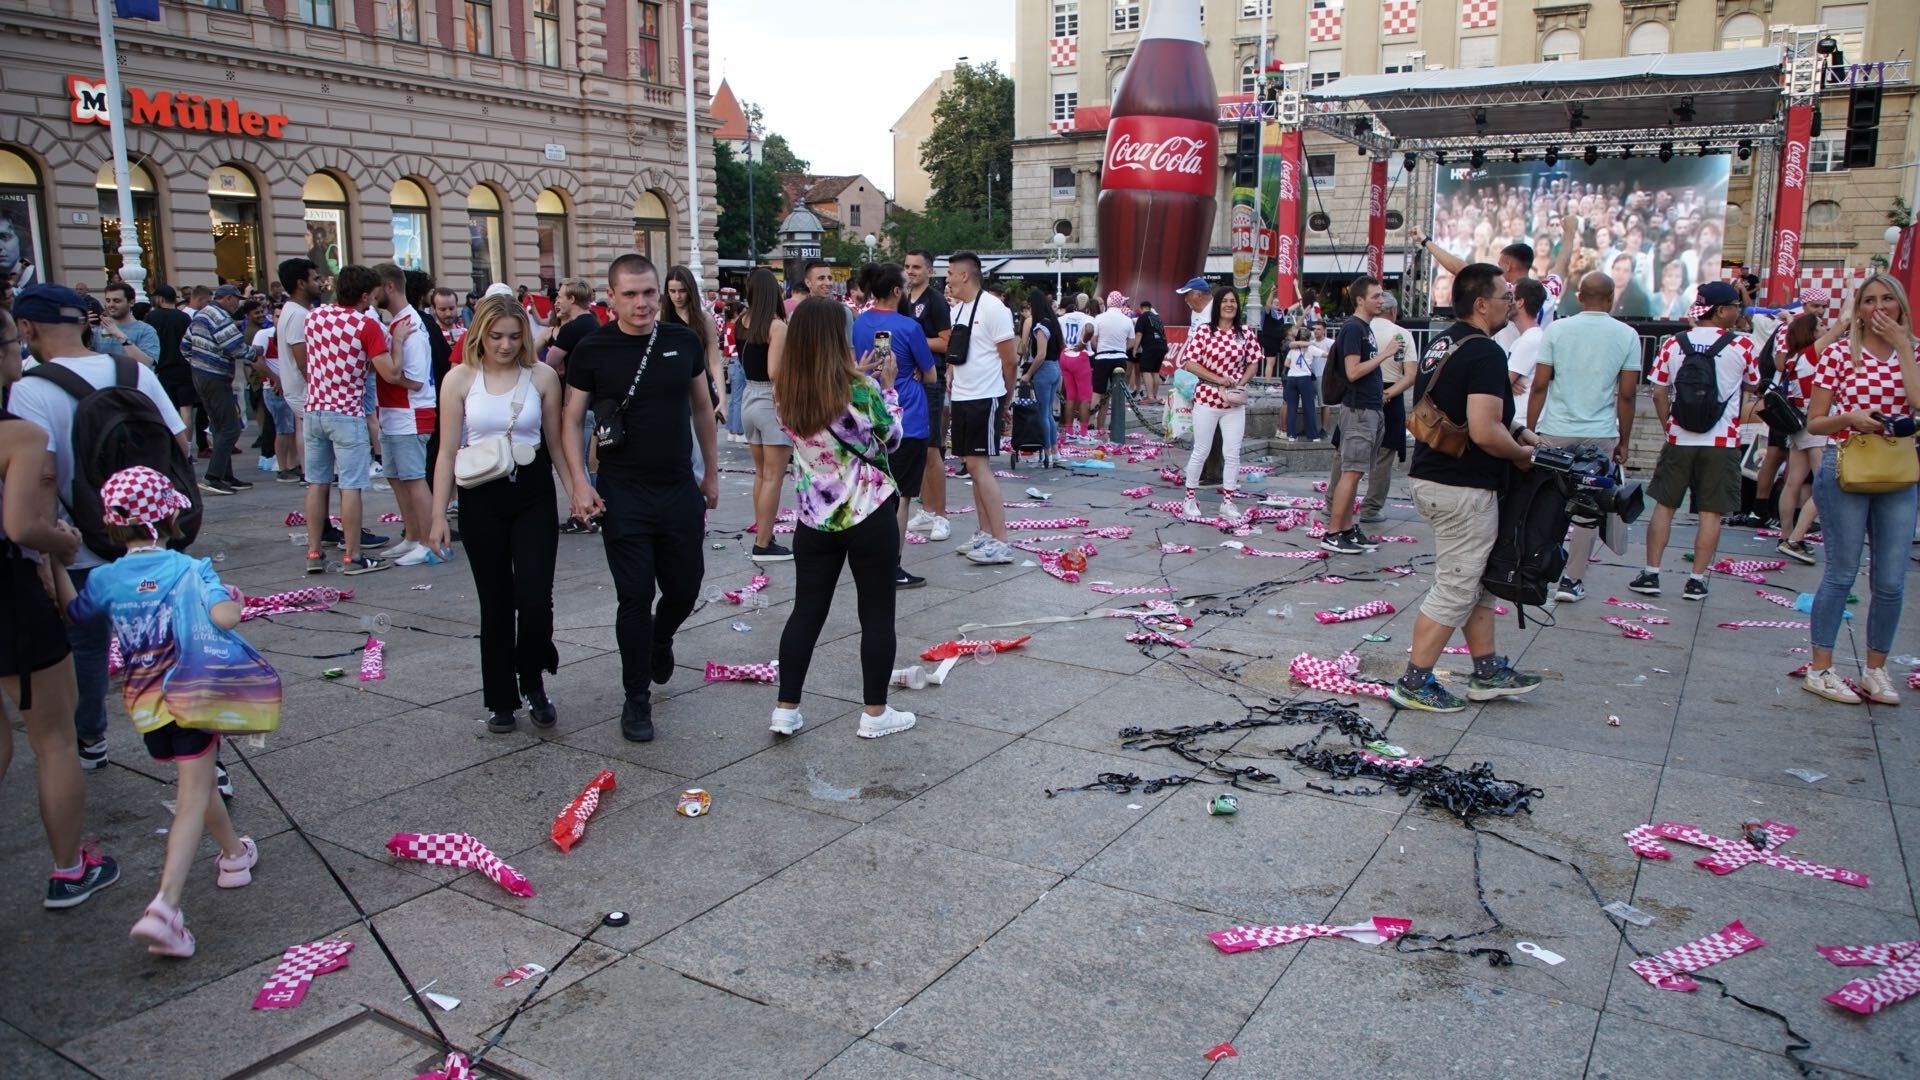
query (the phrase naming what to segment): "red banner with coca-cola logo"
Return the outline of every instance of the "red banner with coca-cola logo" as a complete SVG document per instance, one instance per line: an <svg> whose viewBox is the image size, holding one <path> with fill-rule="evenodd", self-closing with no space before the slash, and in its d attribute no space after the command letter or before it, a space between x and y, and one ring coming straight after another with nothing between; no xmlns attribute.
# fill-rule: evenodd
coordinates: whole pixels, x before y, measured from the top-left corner
<svg viewBox="0 0 1920 1080"><path fill-rule="evenodd" d="M1274 229L1270 241L1271 259L1268 266L1272 284L1269 291L1282 307L1290 307L1300 301L1299 282L1302 232L1303 140L1300 130L1292 129L1281 132L1277 164L1274 209Z"/></svg>
<svg viewBox="0 0 1920 1080"><path fill-rule="evenodd" d="M1909 224L1902 229L1899 240L1894 248L1889 271L1906 291L1909 297L1920 296L1920 253L1915 250L1920 244L1920 224Z"/></svg>
<svg viewBox="0 0 1920 1080"><path fill-rule="evenodd" d="M1386 225L1386 203L1388 163L1383 157L1371 161L1367 197L1368 229L1364 265L1365 274L1379 280L1384 277L1384 252Z"/></svg>
<svg viewBox="0 0 1920 1080"><path fill-rule="evenodd" d="M1217 126L1207 122L1160 116L1138 115L1114 118L1108 127L1101 190L1136 189L1213 196L1216 190L1216 166Z"/></svg>
<svg viewBox="0 0 1920 1080"><path fill-rule="evenodd" d="M1771 272L1768 279L1767 302L1777 306L1791 302L1798 296L1798 283L1812 122L1812 106L1792 105L1787 110L1786 135L1781 152L1780 172L1776 199Z"/></svg>

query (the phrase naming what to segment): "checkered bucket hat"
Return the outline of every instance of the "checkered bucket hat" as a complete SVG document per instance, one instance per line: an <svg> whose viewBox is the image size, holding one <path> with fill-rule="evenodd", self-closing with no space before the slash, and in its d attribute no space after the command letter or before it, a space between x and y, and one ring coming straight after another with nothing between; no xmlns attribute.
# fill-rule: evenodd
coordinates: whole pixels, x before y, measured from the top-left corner
<svg viewBox="0 0 1920 1080"><path fill-rule="evenodd" d="M118 526L147 525L151 533L153 524L191 506L189 498L177 490L165 475L147 466L133 466L114 473L103 485L100 493L105 524Z"/></svg>

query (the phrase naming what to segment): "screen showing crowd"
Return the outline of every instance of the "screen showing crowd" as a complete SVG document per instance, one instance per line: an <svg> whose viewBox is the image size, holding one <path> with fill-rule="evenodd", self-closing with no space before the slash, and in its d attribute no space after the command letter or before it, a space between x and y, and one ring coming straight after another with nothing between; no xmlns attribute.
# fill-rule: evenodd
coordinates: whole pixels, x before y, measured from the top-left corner
<svg viewBox="0 0 1920 1080"><path fill-rule="evenodd" d="M1616 282L1614 315L1625 318L1684 319L1696 285L1721 275L1727 188L1733 159L1721 155L1659 162L1643 156L1625 160L1490 163L1479 169L1449 164L1438 168L1433 241L1468 262L1495 262L1502 247L1518 241L1535 249L1534 278L1553 273L1562 250L1564 217L1574 215L1578 228L1576 245L1568 255L1563 275L1569 283L1592 270L1607 272ZM1436 267L1431 303L1438 307L1451 305L1452 275ZM1574 288L1566 288L1559 313L1578 311Z"/></svg>

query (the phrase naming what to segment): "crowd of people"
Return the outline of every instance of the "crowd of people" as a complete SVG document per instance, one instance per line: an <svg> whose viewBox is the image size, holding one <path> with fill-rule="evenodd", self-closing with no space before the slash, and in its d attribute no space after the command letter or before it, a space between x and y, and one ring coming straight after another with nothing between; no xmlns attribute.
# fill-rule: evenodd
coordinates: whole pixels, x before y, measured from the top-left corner
<svg viewBox="0 0 1920 1080"><path fill-rule="evenodd" d="M891 705L896 591L926 584L901 561L910 533L948 542L947 458L970 480L980 528L953 548L975 565L1014 561L993 458L1006 444L1016 395L1037 403L1043 453L1103 439L1087 408L1104 392L1153 395L1170 347L1160 314L1123 296L999 295L970 252L951 255L942 289L929 252L865 266L842 297L825 263L806 266L788 297L771 271L755 270L742 293L705 298L693 273L629 253L611 263L604 282L560 281L545 312L503 285L468 300L394 264L342 266L330 281L305 257L282 262L273 291L158 287L142 319L132 289L115 283L100 301L60 284L34 283L0 305L0 484L9 634L0 634L0 688L26 721L52 864L46 906L75 907L119 877L112 858L81 849L86 771L106 763L109 638L126 656L125 704L153 759L179 768L181 793L162 883L131 934L158 955L192 955L179 897L203 829L219 843L219 885L246 885L259 852L226 815L219 733L168 695L167 673L199 662L158 605L190 601L214 632L231 634L240 610L209 561L187 557L207 497L244 496L237 444L251 413L262 474L305 486L305 572L355 575L464 557L478 596L482 693L489 732L556 726L553 589L561 532L598 533L614 587L626 740L655 738L653 687L676 677L675 635L698 604L706 568L705 518L718 504L722 428L751 449L754 563L792 563L795 600L781 639L770 730L796 734L810 662L844 568L853 579L859 623L863 739L910 730L916 717ZM1533 467L1535 447L1584 448L1623 466L1642 372L1637 334L1616 317L1622 283L1605 270L1540 281L1535 249L1515 241L1489 262L1445 255L1455 322L1419 347L1378 279L1353 281L1337 328L1314 306L1250 315L1238 291L1197 278L1178 289L1189 330L1175 357L1174 392L1191 395L1193 436L1181 516L1201 520L1199 474L1217 432L1225 457L1218 518L1244 515L1239 476L1251 380L1284 378L1292 438L1334 440L1324 550L1341 556L1372 552L1397 462L1410 455L1408 493L1433 532L1436 565L1391 702L1446 713L1467 706L1432 670L1457 630L1473 659L1466 700L1526 695L1541 683L1500 655L1484 572L1495 546L1502 494ZM1700 525L1682 598L1702 601L1724 521L1741 508L1741 427L1764 415L1780 429L1779 550L1807 564L1817 521L1826 565L1813 603L1806 691L1840 703L1900 701L1886 667L1899 617L1916 514L1913 405L1920 395L1911 310L1897 282L1873 274L1833 322L1817 292L1778 319L1751 312L1751 283L1704 282L1689 292L1688 330L1665 341L1649 372L1664 443L1647 492L1655 506L1635 591L1656 596L1674 514L1690 500ZM1834 641L1864 551L1872 554L1864 676L1853 684L1834 670ZM1556 602L1579 603L1598 522L1577 519ZM390 489L402 527L397 542L367 532L367 492ZM789 492L796 522L790 549L775 533ZM197 469L192 440L203 425L209 442Z"/></svg>

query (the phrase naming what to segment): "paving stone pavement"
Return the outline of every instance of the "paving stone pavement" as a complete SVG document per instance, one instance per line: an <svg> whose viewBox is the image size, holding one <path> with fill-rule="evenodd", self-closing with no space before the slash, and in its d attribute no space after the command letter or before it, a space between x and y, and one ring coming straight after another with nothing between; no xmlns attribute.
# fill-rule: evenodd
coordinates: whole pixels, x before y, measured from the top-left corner
<svg viewBox="0 0 1920 1080"><path fill-rule="evenodd" d="M1920 1076L1920 1000L1862 1018L1820 1000L1863 970L1828 965L1812 947L1920 939L1920 747L1911 708L1837 707L1788 681L1804 631L1719 629L1721 620L1794 618L1726 577L1703 605L1678 599L1692 518L1681 515L1653 641L1628 641L1603 621L1643 557L1640 546L1591 570L1586 602L1560 606L1554 628L1500 621L1501 649L1548 679L1536 694L1447 716L1400 714L1369 698L1358 709L1409 751L1462 768L1477 761L1545 792L1528 815L1479 822L1489 837L1390 789L1366 798L1272 757L1310 732L1266 726L1208 743L1281 775L1227 819L1206 814L1212 787L1044 795L1113 772L1189 777L1198 768L1166 751L1126 751L1118 730L1242 719L1246 702L1322 698L1288 683L1287 660L1354 649L1372 676L1397 674L1431 563L1426 527L1400 497L1375 531L1421 538L1323 564L1237 555L1211 527L1177 522L1118 492L1150 482L1156 502L1178 496L1155 475L1184 452L1098 475L1027 469L1002 489L1014 501L1030 483L1054 494L1051 507L1008 512L1134 526L1129 540L1099 540L1084 583L1069 586L1030 564L982 568L952 557L953 542L908 546L903 558L930 586L899 594L900 665L966 623L1076 614L1137 601L1088 588L1171 583L1197 620L1190 650L1128 646L1124 619L1041 625L1020 652L958 666L945 686L896 695L919 727L879 741L858 740L858 626L845 581L811 667L806 732L787 740L767 732L771 687L701 681L703 663L771 661L792 599L792 567L771 565L766 610L709 603L679 637L676 676L656 692L654 744L622 741L613 591L597 536L563 536L556 592L559 728L489 736L479 702L474 590L464 561L325 582L356 592L335 611L245 624L286 678L283 728L248 756L286 815L232 751L236 822L262 844L254 886L222 893L198 866L185 901L202 950L191 962L152 961L124 936L158 880L172 776L146 758L115 700L111 767L89 777L89 834L125 868L121 884L68 913L39 909L46 858L25 739L1 792L0 1077L409 1077L440 1057L420 1014L297 823L366 910L412 978L463 1001L434 1019L468 1052L496 1036L529 987L496 988L494 977L529 961L558 969L485 1060L495 1075L887 1078L1340 1075L1676 1077L1795 1075L1798 1060L1831 1076ZM310 584L283 520L300 491L268 483L210 504L200 546L227 580L255 596ZM1730 836L1749 815L1796 824L1791 853L1870 874L1865 890L1756 865L1716 878L1679 844L1670 863L1637 860L1619 834L1646 821L1679 820ZM1510 968L1446 951L1328 938L1229 956L1204 936L1237 925L1362 921L1376 914L1411 918L1416 934L1474 936L1449 948L1537 943L1567 957L1559 967L1516 953ZM1703 937L1737 918L1769 944L1703 972L1785 1024L1707 986L1691 995L1653 989L1627 967L1636 956ZM382 846L393 831L470 831L530 878L539 895L521 900L474 873L393 859ZM335 935L356 942L349 969L319 977L298 1009L254 1012L248 1005L286 947ZM711 517L706 581L731 589L747 583L748 457L727 445L722 506ZM563 855L545 837L552 816L602 767L619 777L579 846ZM385 681L366 683L314 655L352 647L361 615L389 612ZM1393 617L1322 627L1311 613L1381 597L1400 608ZM1628 900L1655 918L1623 938L1580 875L1606 900ZM713 813L692 821L671 812L685 786L712 790ZM1795 566L1767 576L1785 594L1814 588L1819 570ZM1310 477L1274 476L1248 489L1310 496ZM1771 558L1767 543L1730 529L1725 554ZM1247 538L1265 549L1310 546L1305 528ZM1920 620L1909 615L1895 653L1920 652ZM1212 1065L1202 1055L1227 1040L1240 1054ZM632 914L626 927L594 929L613 908ZM1850 627L1838 651L1847 665L1861 644ZM1161 540L1199 549L1162 557ZM951 504L975 502L956 479ZM1810 785L1786 768L1829 774ZM953 514L956 541L975 518Z"/></svg>

